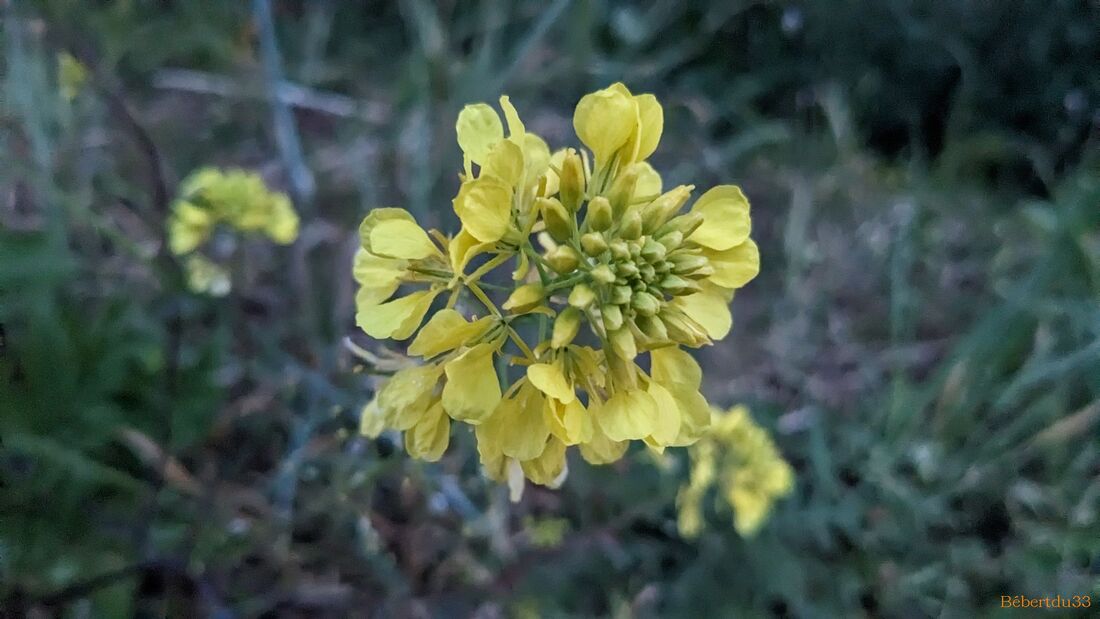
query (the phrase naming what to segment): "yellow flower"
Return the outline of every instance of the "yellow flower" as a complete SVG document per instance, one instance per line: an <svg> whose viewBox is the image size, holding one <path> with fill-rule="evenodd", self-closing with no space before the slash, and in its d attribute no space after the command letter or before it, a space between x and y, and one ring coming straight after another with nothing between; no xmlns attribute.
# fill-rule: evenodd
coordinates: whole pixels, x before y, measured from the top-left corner
<svg viewBox="0 0 1100 619"><path fill-rule="evenodd" d="M679 528L685 537L697 536L703 527L701 503L708 489L716 484L720 487L720 495L733 510L735 528L741 536L753 536L765 522L774 502L791 492L793 488L793 471L779 453L767 432L753 421L745 407L739 406L724 414L714 410L714 419L709 433L690 448L692 465L689 482L680 491L678 499L679 509Z"/></svg>
<svg viewBox="0 0 1100 619"><path fill-rule="evenodd" d="M278 244L290 244L298 235L299 219L288 197L285 193L271 191L259 175L239 169L221 170L214 168L203 168L193 173L181 183L180 196L173 205L173 212L169 224L169 240L173 252L179 254L190 252L207 240L217 225L221 224L245 232L260 231Z"/></svg>
<svg viewBox="0 0 1100 619"><path fill-rule="evenodd" d="M375 434L385 427L405 431L408 452L422 458L438 458L447 447L450 421L473 426L482 466L489 477L509 484L513 498L520 496L525 480L555 487L567 476L566 453L574 446L589 463L606 464L622 458L632 440L642 441L655 452L695 443L711 426L710 408L701 392L701 368L682 347L700 347L725 337L733 325L729 307L734 293L759 272L759 251L751 239L749 204L739 189L725 184L709 190L691 205L692 185L664 188L661 177L646 160L657 149L663 130L663 109L653 94L634 95L621 83L582 97L572 119L582 146L551 151L543 139L527 130L507 96L500 99L500 112L483 102L462 109L454 126L464 165L452 206L462 225L454 236L424 230L402 209L375 209L362 223L353 272L358 284L357 322L369 336L402 340L416 335L407 350L420 364L397 373L364 410L363 432ZM736 500L750 514L745 492L737 485ZM523 323L538 323L539 329L518 329ZM484 308L472 313L467 302Z"/></svg>
<svg viewBox="0 0 1100 619"><path fill-rule="evenodd" d="M201 255L196 254L188 257L184 264L184 268L187 279L188 286L192 291L218 297L225 296L232 289L228 271L223 267L213 262Z"/></svg>

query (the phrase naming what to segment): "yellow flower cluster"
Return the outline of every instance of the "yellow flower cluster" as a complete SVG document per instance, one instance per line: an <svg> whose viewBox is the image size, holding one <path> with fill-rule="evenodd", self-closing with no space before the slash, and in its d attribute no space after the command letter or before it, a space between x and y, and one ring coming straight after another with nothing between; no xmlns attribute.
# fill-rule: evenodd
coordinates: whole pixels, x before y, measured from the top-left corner
<svg viewBox="0 0 1100 619"><path fill-rule="evenodd" d="M575 110L573 127L587 151L569 148L552 153L541 138L527 130L506 95L499 100L504 119L488 104L467 105L458 116L455 133L465 158L460 187L452 205L463 226L455 236L423 230L406 210L376 208L362 223L353 274L358 282L357 324L373 338L413 339L407 352L423 361L397 372L364 409L363 432L374 436L386 428L402 430L409 454L428 460L439 459L448 445L452 420L474 426L482 463L489 476L521 489L523 480L556 487L566 476L566 448L576 445L587 462L601 464L618 460L633 439L657 449L693 444L710 424L710 407L700 392L701 368L681 346L696 348L726 336L732 324L728 305L735 291L758 274L759 254L750 234L749 204L738 187L726 185L710 188L683 213L694 187L682 185L664 191L660 175L645 161L656 148L663 130L663 110L654 95L634 95L620 83L582 97ZM502 286L485 281L489 274L511 261L512 278L500 305L487 294ZM481 317L467 317L455 309L464 292L485 307ZM438 297L446 303L420 327ZM538 324L538 340L529 344L523 337ZM509 366L522 366L515 380L509 380ZM415 286L410 293L393 297L404 284Z"/></svg>
<svg viewBox="0 0 1100 619"><path fill-rule="evenodd" d="M753 536L766 520L774 502L789 493L793 487L793 472L790 466L782 457L766 431L755 423L745 407L739 406L724 414L713 410L712 425L706 436L689 449L692 464L689 483L682 488L679 494L679 529L684 536L697 537L703 526L701 503L710 486L718 485L721 497L733 508L735 529L743 536Z"/></svg>
<svg viewBox="0 0 1100 619"><path fill-rule="evenodd" d="M169 245L173 253L180 255L192 252L209 239L218 225L225 225L244 232L260 232L279 244L290 244L298 235L299 219L287 195L269 190L258 174L238 169L224 171L214 168L203 168L193 173L181 183L180 196L173 204L168 226Z"/></svg>
<svg viewBox="0 0 1100 619"><path fill-rule="evenodd" d="M287 195L269 190L259 175L242 170L223 171L213 168L203 168L190 175L181 185L180 194L173 204L168 223L168 245L175 255L189 254L183 264L188 286L192 291L215 296L224 296L231 290L230 274L223 266L195 251L209 239L218 225L225 225L244 232L261 232L279 244L289 244L297 237L299 220Z"/></svg>

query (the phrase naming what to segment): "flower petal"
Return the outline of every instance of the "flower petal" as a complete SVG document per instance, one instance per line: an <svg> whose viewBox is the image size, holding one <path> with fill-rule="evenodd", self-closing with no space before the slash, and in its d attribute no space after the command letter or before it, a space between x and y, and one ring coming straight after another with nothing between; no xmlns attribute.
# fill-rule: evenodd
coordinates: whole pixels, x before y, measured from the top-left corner
<svg viewBox="0 0 1100 619"><path fill-rule="evenodd" d="M760 264L759 250L753 239L746 239L743 243L724 251L706 250L704 253L715 270L714 274L709 278L711 282L725 288L734 289L741 288L759 274Z"/></svg>
<svg viewBox="0 0 1100 619"><path fill-rule="evenodd" d="M453 419L477 425L490 416L501 400L500 384L493 363L494 346L488 343L481 343L469 349L447 363L444 368L447 378L442 394L443 407Z"/></svg>
<svg viewBox="0 0 1100 619"><path fill-rule="evenodd" d="M625 452L630 444L626 441L613 441L606 436L598 424L593 424L593 433L591 439L583 443L579 446L582 457L591 464L596 465L608 464L619 460ZM598 417L602 407L592 401L589 405L589 410L594 417Z"/></svg>
<svg viewBox="0 0 1100 619"><path fill-rule="evenodd" d="M498 115L492 107L484 103L479 103L465 106L458 116L456 124L456 131L457 141L462 151L474 162L481 165L485 162L491 148L504 137L502 124Z"/></svg>
<svg viewBox="0 0 1100 619"><path fill-rule="evenodd" d="M370 236L372 253L385 257L405 259L422 259L440 252L425 232L416 222L399 219L392 219L380 222L371 230Z"/></svg>
<svg viewBox="0 0 1100 619"><path fill-rule="evenodd" d="M514 142L510 140L501 140L489 152L483 172L492 175L506 184L515 187L523 179L524 171L524 155L522 149Z"/></svg>
<svg viewBox="0 0 1100 619"><path fill-rule="evenodd" d="M481 253L489 249L493 246L493 242L485 243L481 242L463 227L456 236L451 239L448 246L448 251L452 268L455 273L462 273L471 259Z"/></svg>
<svg viewBox="0 0 1100 619"><path fill-rule="evenodd" d="M494 177L484 177L464 182L453 202L454 209L468 232L481 242L494 242L503 237L508 228L511 216L512 188Z"/></svg>
<svg viewBox="0 0 1100 619"><path fill-rule="evenodd" d="M638 109L639 120L638 129L638 150L632 160L636 161L642 161L648 158L656 149L663 131L663 108L652 94L644 94L633 97Z"/></svg>
<svg viewBox="0 0 1100 619"><path fill-rule="evenodd" d="M437 401L434 405L430 407L419 422L404 434L406 451L413 457L430 462L438 461L445 451L449 443L450 431L450 418L444 413L441 403Z"/></svg>
<svg viewBox="0 0 1100 619"><path fill-rule="evenodd" d="M473 322L468 322L459 312L448 308L435 313L423 327L408 348L408 354L425 357L431 357L454 349L485 332L490 326L490 319L486 317Z"/></svg>
<svg viewBox="0 0 1100 619"><path fill-rule="evenodd" d="M651 435L656 427L657 419L656 403L648 393L640 390L627 390L618 392L605 402L595 419L608 438L614 441L636 440Z"/></svg>
<svg viewBox="0 0 1100 619"><path fill-rule="evenodd" d="M368 335L377 338L391 338L399 340L408 339L420 324L435 297L439 294L440 289L420 291L378 305L357 307L356 322Z"/></svg>
<svg viewBox="0 0 1100 619"><path fill-rule="evenodd" d="M405 430L418 423L432 401L435 388L443 371L437 364L407 367L396 372L377 394L378 405L384 414L386 425L398 430Z"/></svg>
<svg viewBox="0 0 1100 619"><path fill-rule="evenodd" d="M662 192L662 180L658 172L648 162L640 162L632 165L638 174L634 192L634 198L655 197L659 196Z"/></svg>
<svg viewBox="0 0 1100 619"><path fill-rule="evenodd" d="M678 404L670 392L655 381L651 381L647 388L647 393L654 399L656 410L656 421L654 429L648 438L652 439L659 446L671 445L679 435L681 427L681 415Z"/></svg>
<svg viewBox="0 0 1100 619"><path fill-rule="evenodd" d="M703 291L690 295L677 297L673 300L673 304L680 309L690 318L697 322L706 332L709 337L714 340L720 340L728 334L732 326L732 318L729 307L729 299L714 288L704 288Z"/></svg>
<svg viewBox="0 0 1100 619"><path fill-rule="evenodd" d="M689 238L700 245L715 250L725 250L741 244L748 238L751 231L750 209L749 202L739 187L731 185L720 185L709 190L696 201L691 212L702 214L703 222Z"/></svg>
<svg viewBox="0 0 1100 619"><path fill-rule="evenodd" d="M527 479L534 483L545 486L558 487L564 479L564 475L567 471L566 452L566 447L560 440L552 439L545 447L541 454L533 459L521 461L522 470Z"/></svg>
<svg viewBox="0 0 1100 619"><path fill-rule="evenodd" d="M401 208L387 207L379 207L371 210L360 224L359 233L361 245L369 252L373 252L371 241L372 230L383 221L399 220L411 222L415 223L415 218L407 211Z"/></svg>
<svg viewBox="0 0 1100 619"><path fill-rule="evenodd" d="M376 397L372 398L364 407L361 412L360 423L360 434L369 438L376 438L381 435L385 428L385 417Z"/></svg>
<svg viewBox="0 0 1100 619"><path fill-rule="evenodd" d="M476 429L479 446L485 442L487 452L497 451L506 456L522 460L536 458L544 450L550 433L550 429L543 411L546 401L544 396L528 383L520 387L514 397L501 400L492 415Z"/></svg>
<svg viewBox="0 0 1100 619"><path fill-rule="evenodd" d="M574 389L562 372L560 366L556 364L537 363L529 366L527 370L527 377L530 382L543 393L564 403L572 402L575 398Z"/></svg>
<svg viewBox="0 0 1100 619"><path fill-rule="evenodd" d="M591 439L593 431L591 417L580 400L576 399L566 404L552 398L547 400L547 411L550 421L551 432L567 445L574 445L585 442Z"/></svg>
<svg viewBox="0 0 1100 619"><path fill-rule="evenodd" d="M670 389L684 387L692 389L699 389L702 379L702 372L700 366L688 352L674 346L651 350L651 371L652 379Z"/></svg>
<svg viewBox="0 0 1100 619"><path fill-rule="evenodd" d="M595 155L597 167L602 167L618 149L627 143L638 121L637 105L633 98L614 88L608 88L585 95L579 102L574 113L573 123L576 133L580 139Z"/></svg>

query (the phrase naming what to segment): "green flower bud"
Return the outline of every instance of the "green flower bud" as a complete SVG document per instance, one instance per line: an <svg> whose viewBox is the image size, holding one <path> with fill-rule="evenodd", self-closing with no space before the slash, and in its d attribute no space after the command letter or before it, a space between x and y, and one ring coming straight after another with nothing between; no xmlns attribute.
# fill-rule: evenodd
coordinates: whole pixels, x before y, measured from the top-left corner
<svg viewBox="0 0 1100 619"><path fill-rule="evenodd" d="M615 282L615 275L607 264L601 264L593 269L590 273L593 280L603 284L611 284Z"/></svg>
<svg viewBox="0 0 1100 619"><path fill-rule="evenodd" d="M620 275L627 277L637 276L640 273L638 268L633 262L620 262L615 265L615 271Z"/></svg>
<svg viewBox="0 0 1100 619"><path fill-rule="evenodd" d="M647 236L641 250L641 256L651 263L656 262L663 259L667 253L667 248L662 244Z"/></svg>
<svg viewBox="0 0 1100 619"><path fill-rule="evenodd" d="M580 242L583 250L588 255L592 257L598 256L608 249L608 245L602 234L594 232L590 232L581 236Z"/></svg>
<svg viewBox="0 0 1100 619"><path fill-rule="evenodd" d="M634 359L637 355L637 351L636 342L633 334L629 328L624 326L616 330L609 330L608 337L612 350L623 359L630 360Z"/></svg>
<svg viewBox="0 0 1100 619"><path fill-rule="evenodd" d="M660 281L659 285L662 290L672 295L680 296L699 291L701 288L698 283L673 274L669 274Z"/></svg>
<svg viewBox="0 0 1100 619"><path fill-rule="evenodd" d="M641 244L636 241L631 241L627 243L630 255L633 258L637 258L640 256L641 248Z"/></svg>
<svg viewBox="0 0 1100 619"><path fill-rule="evenodd" d="M692 347L698 347L710 343L710 340L702 326L685 314L682 310L666 305L659 314L666 327L671 339Z"/></svg>
<svg viewBox="0 0 1100 619"><path fill-rule="evenodd" d="M568 297L568 302L570 306L582 309L586 308L597 299L595 294L591 287L584 283L580 283L573 288Z"/></svg>
<svg viewBox="0 0 1100 619"><path fill-rule="evenodd" d="M586 219L586 224L589 229L597 231L603 231L609 229L613 223L613 218L611 205L605 197L599 196L589 201Z"/></svg>
<svg viewBox="0 0 1100 619"><path fill-rule="evenodd" d="M563 160L559 185L559 196L563 204L569 213L574 213L579 209L582 199L585 194L585 177L583 163L579 155L573 148L567 150Z"/></svg>
<svg viewBox="0 0 1100 619"><path fill-rule="evenodd" d="M636 318L635 322L643 334L652 340L659 342L667 341L668 337L668 332L662 320L657 316L649 316L641 315Z"/></svg>
<svg viewBox="0 0 1100 619"><path fill-rule="evenodd" d="M623 216L618 235L621 238L629 240L637 239L641 236L642 230L642 221L641 216L636 209L629 211Z"/></svg>
<svg viewBox="0 0 1100 619"><path fill-rule="evenodd" d="M644 232L649 233L659 228L680 209L690 196L693 186L681 185L663 194L642 208L641 216Z"/></svg>
<svg viewBox="0 0 1100 619"><path fill-rule="evenodd" d="M687 214L675 217L670 220L658 230L658 236L662 236L667 233L673 231L677 231L681 233L684 239L689 238L691 234L703 223L703 216L699 213L687 213Z"/></svg>
<svg viewBox="0 0 1100 619"><path fill-rule="evenodd" d="M621 217L626 210L633 196L638 177L637 171L632 165L618 175L614 181L608 194L608 199L616 218Z"/></svg>
<svg viewBox="0 0 1100 619"><path fill-rule="evenodd" d="M566 245L561 245L546 254L546 260L554 271L560 274L565 274L574 271L578 266L580 262L580 257L577 252L573 248Z"/></svg>
<svg viewBox="0 0 1100 619"><path fill-rule="evenodd" d="M624 285L618 285L613 288L609 297L610 302L616 305L621 305L630 302L634 292L631 287Z"/></svg>
<svg viewBox="0 0 1100 619"><path fill-rule="evenodd" d="M557 198L536 198L536 205L539 210L546 225L546 230L554 240L560 243L564 243L571 237L576 225L573 217Z"/></svg>
<svg viewBox="0 0 1100 619"><path fill-rule="evenodd" d="M669 251L676 249L682 245L685 236L678 230L671 230L660 236L657 240Z"/></svg>
<svg viewBox="0 0 1100 619"><path fill-rule="evenodd" d="M679 275L687 275L705 266L709 265L708 259L704 256L698 254L697 253L676 253L669 255L668 260L673 264L673 272Z"/></svg>
<svg viewBox="0 0 1100 619"><path fill-rule="evenodd" d="M578 333L581 322L582 313L577 307L566 307L558 316L554 322L551 341L551 346L555 348L561 348L571 343Z"/></svg>
<svg viewBox="0 0 1100 619"><path fill-rule="evenodd" d="M616 305L606 305L601 307L602 318L605 328L609 332L614 331L622 327L624 319L620 306Z"/></svg>
<svg viewBox="0 0 1100 619"><path fill-rule="evenodd" d="M625 260L630 258L630 254L629 247L626 242L620 239L616 239L610 243L611 252L613 257L618 260Z"/></svg>
<svg viewBox="0 0 1100 619"><path fill-rule="evenodd" d="M646 316L652 316L657 314L660 309L661 305L657 298L647 292L640 292L634 294L630 305L640 314Z"/></svg>
<svg viewBox="0 0 1100 619"><path fill-rule="evenodd" d="M656 276L656 272L653 266L649 264L643 264L639 267L637 267L639 274L643 281L650 282L654 281Z"/></svg>
<svg viewBox="0 0 1100 619"><path fill-rule="evenodd" d="M521 286L513 291L506 301L501 306L504 310L515 311L515 313L523 313L535 308L541 303L544 297L544 291L542 285L538 283L532 283Z"/></svg>

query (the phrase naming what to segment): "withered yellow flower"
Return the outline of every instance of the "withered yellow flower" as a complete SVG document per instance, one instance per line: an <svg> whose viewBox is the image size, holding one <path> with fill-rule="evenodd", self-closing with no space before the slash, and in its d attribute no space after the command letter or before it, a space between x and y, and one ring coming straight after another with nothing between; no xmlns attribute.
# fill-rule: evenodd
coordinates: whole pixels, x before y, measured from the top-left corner
<svg viewBox="0 0 1100 619"><path fill-rule="evenodd" d="M402 209L376 209L363 222L353 274L358 282L357 323L372 337L402 340L417 334L407 352L422 362L395 374L364 410L363 432L376 435L383 428L405 431L409 453L427 459L439 458L447 443L441 417L474 426L483 467L490 477L510 484L516 496L524 479L551 487L561 483L568 471L566 453L575 445L590 464L605 464L621 458L631 441L640 440L654 450L690 445L704 435L711 422L710 407L701 393L702 371L685 348L697 348L727 336L732 324L729 304L735 291L749 282L759 271L759 253L751 238L750 205L740 189L729 184L711 188L692 203L693 185L664 188L661 177L646 160L657 149L664 127L663 109L653 94L634 95L621 83L582 97L572 120L582 146L550 152L544 140L527 130L507 96L499 99L501 114L484 102L467 106L459 113L455 132L464 163L453 208L463 226L454 236L425 231ZM482 305L484 312L476 320L459 312L462 299Z"/></svg>

